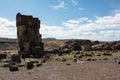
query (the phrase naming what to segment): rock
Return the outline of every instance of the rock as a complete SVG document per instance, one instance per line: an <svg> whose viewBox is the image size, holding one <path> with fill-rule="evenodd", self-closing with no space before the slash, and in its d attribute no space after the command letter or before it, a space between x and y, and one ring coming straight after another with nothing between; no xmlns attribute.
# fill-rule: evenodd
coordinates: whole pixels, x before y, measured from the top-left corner
<svg viewBox="0 0 120 80"><path fill-rule="evenodd" d="M5 63L4 62L3 67L9 67L9 63Z"/></svg>
<svg viewBox="0 0 120 80"><path fill-rule="evenodd" d="M32 69L34 66L32 62L27 62L27 69Z"/></svg>
<svg viewBox="0 0 120 80"><path fill-rule="evenodd" d="M65 64L68 65L72 65L69 63Z"/></svg>
<svg viewBox="0 0 120 80"><path fill-rule="evenodd" d="M11 57L11 60L14 62L21 63L21 59L19 55L15 54L14 53Z"/></svg>
<svg viewBox="0 0 120 80"><path fill-rule="evenodd" d="M21 62L21 64L20 62L18 66L21 67L25 67L26 66L26 62Z"/></svg>
<svg viewBox="0 0 120 80"><path fill-rule="evenodd" d="M39 34L40 22L41 21L37 18L35 18L29 15L21 15L19 12L16 16L16 22L17 30L18 46L18 51L20 55L25 58L31 56L29 55L34 55L36 57L42 57L44 54L44 49L41 37L41 34ZM24 55L25 54L27 55Z"/></svg>
<svg viewBox="0 0 120 80"><path fill-rule="evenodd" d="M4 63L9 63L11 60L11 58L7 58L0 61Z"/></svg>
<svg viewBox="0 0 120 80"><path fill-rule="evenodd" d="M77 58L75 58L72 60L76 63L77 62Z"/></svg>
<svg viewBox="0 0 120 80"><path fill-rule="evenodd" d="M62 62L65 62L67 60L64 58L62 58Z"/></svg>
<svg viewBox="0 0 120 80"><path fill-rule="evenodd" d="M18 71L18 69L19 71L18 66L16 62L10 62L9 65L9 70L12 71Z"/></svg>
<svg viewBox="0 0 120 80"><path fill-rule="evenodd" d="M108 58L104 58L103 60L108 60Z"/></svg>
<svg viewBox="0 0 120 80"><path fill-rule="evenodd" d="M116 62L119 64L120 64L120 61Z"/></svg>
<svg viewBox="0 0 120 80"><path fill-rule="evenodd" d="M93 59L89 58L85 61L93 61L91 60Z"/></svg>
<svg viewBox="0 0 120 80"><path fill-rule="evenodd" d="M41 63L37 63L36 66L37 67L42 66L42 64Z"/></svg>
<svg viewBox="0 0 120 80"><path fill-rule="evenodd" d="M118 43L113 46L115 50L120 50L120 43Z"/></svg>
<svg viewBox="0 0 120 80"><path fill-rule="evenodd" d="M105 53L102 55L107 56L112 56L112 53Z"/></svg>
<svg viewBox="0 0 120 80"><path fill-rule="evenodd" d="M4 53L0 53L0 58L6 58L7 56L8 55Z"/></svg>

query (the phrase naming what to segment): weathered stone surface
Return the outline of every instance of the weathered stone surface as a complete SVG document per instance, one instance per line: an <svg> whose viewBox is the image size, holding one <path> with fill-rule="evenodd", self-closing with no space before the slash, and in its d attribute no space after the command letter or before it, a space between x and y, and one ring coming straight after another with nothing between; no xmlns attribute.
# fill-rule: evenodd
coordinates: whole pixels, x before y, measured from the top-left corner
<svg viewBox="0 0 120 80"><path fill-rule="evenodd" d="M79 50L90 50L90 48L92 44L90 40L69 40L71 41L67 41L62 49L62 50L70 50L67 52L71 52L72 50L76 50L74 51ZM63 52L64 52L65 51L63 51Z"/></svg>
<svg viewBox="0 0 120 80"><path fill-rule="evenodd" d="M32 69L34 66L32 62L27 62L27 69Z"/></svg>
<svg viewBox="0 0 120 80"><path fill-rule="evenodd" d="M18 71L19 70L18 66L16 62L10 62L9 65L9 70L12 71Z"/></svg>
<svg viewBox="0 0 120 80"><path fill-rule="evenodd" d="M14 62L21 63L21 59L19 55L15 54L14 53L11 57L11 60Z"/></svg>
<svg viewBox="0 0 120 80"><path fill-rule="evenodd" d="M41 41L41 34L39 34L40 22L41 21L37 18L33 18L32 16L25 15L21 15L19 12L16 16L16 22L17 30L18 44L18 49L19 47L18 51L20 55L25 55L25 54L29 55L27 54L32 55L37 55L42 56L43 54L44 49L43 47L43 43Z"/></svg>
<svg viewBox="0 0 120 80"><path fill-rule="evenodd" d="M7 54L1 53L0 54L0 58L6 58L7 56Z"/></svg>

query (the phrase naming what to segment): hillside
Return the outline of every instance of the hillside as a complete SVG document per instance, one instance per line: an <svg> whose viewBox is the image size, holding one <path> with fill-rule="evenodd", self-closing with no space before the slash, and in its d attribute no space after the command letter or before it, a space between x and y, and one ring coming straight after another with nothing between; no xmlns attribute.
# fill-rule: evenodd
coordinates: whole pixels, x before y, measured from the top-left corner
<svg viewBox="0 0 120 80"><path fill-rule="evenodd" d="M60 40L53 38L55 39L51 38L53 39L45 38L47 39L43 39L44 47L45 51L58 52L58 51L61 52L67 52L75 50L81 50L79 51L88 50L86 51L91 50L100 50L98 51L103 50L120 50L120 41L107 42L93 41L89 40L77 39L60 39L62 40L58 39ZM11 50L16 49L18 48L17 41L16 39L2 38L0 38L0 50Z"/></svg>
<svg viewBox="0 0 120 80"><path fill-rule="evenodd" d="M4 38L0 38L0 50L12 50L17 49L18 45L17 44L17 40L15 39Z"/></svg>

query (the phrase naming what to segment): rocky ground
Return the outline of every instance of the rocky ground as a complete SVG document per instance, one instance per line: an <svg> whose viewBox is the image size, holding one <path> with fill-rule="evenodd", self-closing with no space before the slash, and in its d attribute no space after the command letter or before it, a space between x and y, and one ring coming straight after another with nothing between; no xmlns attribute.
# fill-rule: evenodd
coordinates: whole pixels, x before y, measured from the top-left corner
<svg viewBox="0 0 120 80"><path fill-rule="evenodd" d="M20 66L18 71L11 71L10 72L9 67L0 67L0 80L120 80L120 57L120 41L114 42L101 42L97 41L81 40L49 40L47 41L43 40L46 53L50 51L52 53L48 53L48 55L43 59L48 60L44 63L42 63L42 65L38 67L36 66L33 68L29 70L26 67L26 65L22 67L21 68ZM3 53L8 55L9 56L14 53L17 53L17 42L15 41L7 41L7 39L0 41L0 49L1 57L3 57ZM115 58L119 59L119 63L117 62L115 62ZM11 44L13 44L12 50L11 48ZM95 48L95 52L90 50L94 50ZM41 59L37 59L38 62ZM2 63L0 61L0 66ZM29 58L28 61L31 61ZM25 62L22 59L23 63ZM6 40L7 42L4 41Z"/></svg>
<svg viewBox="0 0 120 80"><path fill-rule="evenodd" d="M69 63L69 64L66 62L54 62L44 63L42 66L38 67L34 67L33 69L29 70L28 71L25 67L19 68L19 71L11 72L10 72L8 68L0 68L0 80L120 80L120 64L115 63L113 60L104 60L100 61L86 61L82 62L84 61L77 63Z"/></svg>

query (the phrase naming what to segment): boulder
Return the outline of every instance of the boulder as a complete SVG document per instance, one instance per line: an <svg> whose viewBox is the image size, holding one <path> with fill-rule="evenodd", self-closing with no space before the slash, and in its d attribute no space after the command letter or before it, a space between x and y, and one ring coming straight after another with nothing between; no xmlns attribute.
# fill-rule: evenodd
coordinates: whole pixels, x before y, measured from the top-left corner
<svg viewBox="0 0 120 80"><path fill-rule="evenodd" d="M32 62L27 62L27 69L32 69L34 66Z"/></svg>
<svg viewBox="0 0 120 80"><path fill-rule="evenodd" d="M8 55L4 53L0 53L0 58L6 58L7 56Z"/></svg>
<svg viewBox="0 0 120 80"><path fill-rule="evenodd" d="M21 63L21 59L19 55L15 54L14 53L11 57L11 60L14 62Z"/></svg>
<svg viewBox="0 0 120 80"><path fill-rule="evenodd" d="M10 62L9 65L9 70L12 71L18 71L19 70L18 65L16 62Z"/></svg>

